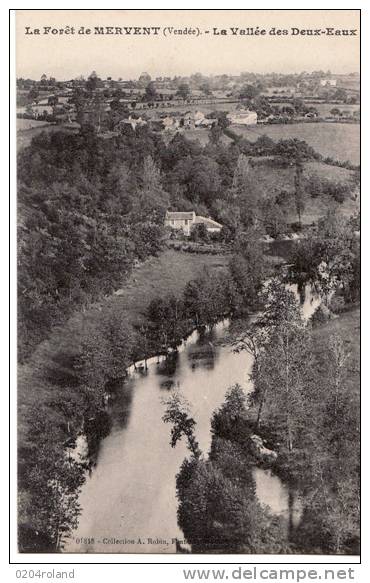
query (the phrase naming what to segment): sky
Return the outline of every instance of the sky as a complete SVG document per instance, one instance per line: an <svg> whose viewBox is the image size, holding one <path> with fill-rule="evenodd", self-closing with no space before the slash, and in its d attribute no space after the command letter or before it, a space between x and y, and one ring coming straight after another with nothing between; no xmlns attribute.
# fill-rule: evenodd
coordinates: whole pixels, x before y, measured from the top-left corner
<svg viewBox="0 0 370 583"><path fill-rule="evenodd" d="M63 80L74 78L80 75L88 76L94 69L102 79L110 76L114 78L133 79L145 71L153 77L160 76L189 75L196 72L213 75L225 73L236 75L244 71L260 73L276 72L285 73L297 73L302 71L327 70L340 74L359 71L359 57L360 45L359 28L360 12L355 10L51 10L16 10L16 46L17 76L38 79L44 74ZM133 27L162 27L158 36L128 35L80 35L76 33L81 26L92 29L96 26ZM321 36L291 35L291 27L301 30L332 28L339 29L357 29L357 36ZM64 30L67 26L75 28L75 34L25 34L26 27L41 29L45 26ZM200 35L164 35L162 30L166 27L199 29ZM243 29L260 27L268 32L264 35L231 35L230 27ZM272 28L289 31L289 35L268 34ZM213 28L228 30L228 35L213 35Z"/></svg>

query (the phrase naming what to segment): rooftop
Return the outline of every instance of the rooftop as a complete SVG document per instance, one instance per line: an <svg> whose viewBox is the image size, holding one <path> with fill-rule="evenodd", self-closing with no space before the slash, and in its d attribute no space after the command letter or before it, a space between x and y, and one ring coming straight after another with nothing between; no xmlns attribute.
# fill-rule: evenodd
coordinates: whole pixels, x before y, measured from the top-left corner
<svg viewBox="0 0 370 583"><path fill-rule="evenodd" d="M178 220L183 220L187 219L189 220L193 220L194 216L194 212L182 212L174 211L176 212L167 211L166 216L167 219Z"/></svg>
<svg viewBox="0 0 370 583"><path fill-rule="evenodd" d="M195 219L195 223L201 223L209 226L210 227L217 227L222 228L222 225L216 221L210 218L201 216L196 216Z"/></svg>

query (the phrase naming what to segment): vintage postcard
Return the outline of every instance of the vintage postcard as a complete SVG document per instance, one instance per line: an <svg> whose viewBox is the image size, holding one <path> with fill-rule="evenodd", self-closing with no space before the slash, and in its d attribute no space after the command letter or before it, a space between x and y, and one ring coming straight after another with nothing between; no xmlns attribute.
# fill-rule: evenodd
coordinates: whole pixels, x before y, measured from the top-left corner
<svg viewBox="0 0 370 583"><path fill-rule="evenodd" d="M360 375L359 352L360 276L360 10L16 10L17 226L18 230L18 553L218 554L359 556L360 549Z"/></svg>

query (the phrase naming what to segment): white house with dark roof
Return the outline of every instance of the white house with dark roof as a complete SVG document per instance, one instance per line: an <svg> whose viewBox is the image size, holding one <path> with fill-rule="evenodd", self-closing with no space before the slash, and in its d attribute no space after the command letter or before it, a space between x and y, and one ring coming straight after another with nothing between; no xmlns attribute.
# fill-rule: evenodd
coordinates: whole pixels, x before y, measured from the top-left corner
<svg viewBox="0 0 370 583"><path fill-rule="evenodd" d="M189 236L191 231L192 226L199 224L204 224L208 232L213 233L218 233L222 230L222 225L210 218L199 216L196 215L194 211L189 212L167 211L165 218L165 226L178 230L181 229L185 235Z"/></svg>

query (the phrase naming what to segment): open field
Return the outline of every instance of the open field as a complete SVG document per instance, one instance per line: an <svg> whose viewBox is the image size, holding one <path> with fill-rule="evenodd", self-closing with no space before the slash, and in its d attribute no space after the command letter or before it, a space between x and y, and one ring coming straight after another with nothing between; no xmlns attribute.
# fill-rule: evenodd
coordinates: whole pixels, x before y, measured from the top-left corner
<svg viewBox="0 0 370 583"><path fill-rule="evenodd" d="M17 128L17 132L20 131L28 130L41 127L50 126L49 122L44 121L36 120L31 119L17 118L17 122L16 126Z"/></svg>
<svg viewBox="0 0 370 583"><path fill-rule="evenodd" d="M60 125L56 125L45 122L37 122L33 120L22 120L20 119L16 121L22 121L40 124L43 125L35 125L29 129L17 130L17 152L24 148L30 145L32 138L44 131L49 132L63 131L70 133L77 130L69 130Z"/></svg>
<svg viewBox="0 0 370 583"><path fill-rule="evenodd" d="M318 122L315 123L277 124L262 126L252 127L230 126L234 131L252 142L257 140L259 136L266 135L275 140L295 138L305 141L318 152L326 157L331 157L336 160L345 161L349 160L353 164L360 164L360 124L348 124L336 123Z"/></svg>
<svg viewBox="0 0 370 583"><path fill-rule="evenodd" d="M346 385L354 395L360 391L360 307L353 307L350 311L342 313L336 318L323 325L317 327L313 329L313 334L317 341L318 351L323 346L328 346L329 341L336 333L341 337L344 342L346 352L350 354L345 366L346 374Z"/></svg>
<svg viewBox="0 0 370 583"><path fill-rule="evenodd" d="M190 129L182 130L184 137L192 141L198 141L202 146L206 145L209 141L209 130L205 128L196 128ZM228 146L233 140L224 134L221 137L221 142ZM172 132L170 135L172 140L174 135Z"/></svg>
<svg viewBox="0 0 370 583"><path fill-rule="evenodd" d="M348 111L352 113L360 109L360 104L340 104L324 103L320 103L312 102L308 100L304 100L306 106L308 107L312 106L319 112L319 116L326 117L330 117L330 112L333 108L337 108L342 111ZM282 101L280 102L275 102L274 105L280 106L288 106L292 104L288 101Z"/></svg>
<svg viewBox="0 0 370 583"><path fill-rule="evenodd" d="M341 104L335 105L327 103L312 104L318 111L320 116L326 117L330 116L330 112L333 108L337 108L341 111L348 111L352 113L360 110L360 106L355 104ZM311 105L309 102L307 105Z"/></svg>
<svg viewBox="0 0 370 583"><path fill-rule="evenodd" d="M297 216L293 196L294 188L294 168L290 167L285 168L272 166L268 158L264 159L258 158L257 163L251 170L251 176L257 185L263 197L274 199L280 192L284 190L292 194L290 206L288 210L287 219L288 223L297 221ZM316 161L304 164L304 176L308 178L313 175L331 180L335 182L350 184L354 173L348 169L331 166ZM325 214L329 207L333 205L333 199L326 196L322 196L314 198L307 192L304 197L305 207L302 217L302 224L310 224L316 221ZM353 200L349 194L342 204L338 204L338 209L340 213L347 217L353 215L359 208L359 200Z"/></svg>
<svg viewBox="0 0 370 583"><path fill-rule="evenodd" d="M156 297L162 297L170 293L180 295L188 282L200 275L207 269L211 272L225 269L230 257L226 255L191 254L168 249L156 257L152 257L136 268L122 289L117 291L115 295L111 296L108 301L114 302L119 312L124 312L130 321L137 321L152 299Z"/></svg>
<svg viewBox="0 0 370 583"><path fill-rule="evenodd" d="M152 109L141 109L140 107L136 109L136 113L144 113L149 117L155 117L159 113L165 113L169 115L173 115L176 113L181 113L183 114L190 111L193 112L200 111L206 114L210 113L214 111L235 111L237 107L240 103L239 101L230 102L222 103L217 102L210 104L197 103L193 104L186 104L177 103L170 107L160 107Z"/></svg>
<svg viewBox="0 0 370 583"><path fill-rule="evenodd" d="M182 293L187 283L203 273L207 269L211 272L225 269L229 259L228 255L205 255L192 254L170 250L166 250L157 257L152 257L134 269L131 276L120 290L98 305L91 306L91 310L100 309L104 310L108 303L113 308L117 318L122 317L133 323L141 321L142 315L152 299L172 293L178 296ZM33 392L29 390L29 380L32 375L32 364L27 363L19 367L18 400L19 413L18 422L18 433L20 442L24 442L26 434L26 427L25 416L28 410L36 402L41 403L51 398L50 389L47 384L39 383ZM46 348L50 342L46 340L43 344ZM79 318L78 313L74 318Z"/></svg>

